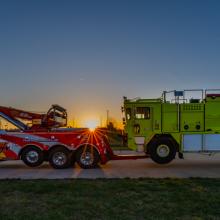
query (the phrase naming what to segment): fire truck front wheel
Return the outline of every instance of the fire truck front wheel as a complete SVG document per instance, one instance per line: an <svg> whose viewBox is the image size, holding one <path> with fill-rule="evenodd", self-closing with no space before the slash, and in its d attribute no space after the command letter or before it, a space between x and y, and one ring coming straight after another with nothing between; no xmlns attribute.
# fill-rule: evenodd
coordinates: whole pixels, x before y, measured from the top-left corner
<svg viewBox="0 0 220 220"><path fill-rule="evenodd" d="M149 151L151 159L155 162L161 164L166 164L172 161L175 157L176 153L176 149L172 142L167 138L162 138L155 140L151 145Z"/></svg>
<svg viewBox="0 0 220 220"><path fill-rule="evenodd" d="M52 149L49 154L49 162L52 167L56 169L62 169L67 168L74 164L72 160L71 161L72 157L70 156L72 156L71 152L67 149L63 147L57 147L53 149Z"/></svg>
<svg viewBox="0 0 220 220"><path fill-rule="evenodd" d="M76 153L76 160L79 166L84 169L88 169L95 168L97 167L100 160L100 157L98 151L92 146L84 146L78 149Z"/></svg>
<svg viewBox="0 0 220 220"><path fill-rule="evenodd" d="M38 148L34 146L32 146L25 148L22 152L21 157L22 161L27 165L31 167L36 167L42 164L44 160L44 156L43 151L42 151Z"/></svg>

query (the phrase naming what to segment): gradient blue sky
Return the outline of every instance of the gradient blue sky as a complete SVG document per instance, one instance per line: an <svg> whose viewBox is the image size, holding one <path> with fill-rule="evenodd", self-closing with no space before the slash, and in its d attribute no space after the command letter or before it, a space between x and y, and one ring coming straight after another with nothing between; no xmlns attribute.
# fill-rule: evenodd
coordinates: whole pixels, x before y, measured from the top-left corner
<svg viewBox="0 0 220 220"><path fill-rule="evenodd" d="M198 88L220 88L220 1L216 0L170 0L134 1L124 0L100 0L58 1L52 0L0 1L0 95L1 105L12 106L29 110L47 110L51 104L56 103L60 104L67 108L70 114L70 119L74 118L80 121L89 118L97 118L101 116L105 119L106 109L110 109L110 115L120 120L120 106L122 102L122 96L150 98L159 96L163 90Z"/></svg>

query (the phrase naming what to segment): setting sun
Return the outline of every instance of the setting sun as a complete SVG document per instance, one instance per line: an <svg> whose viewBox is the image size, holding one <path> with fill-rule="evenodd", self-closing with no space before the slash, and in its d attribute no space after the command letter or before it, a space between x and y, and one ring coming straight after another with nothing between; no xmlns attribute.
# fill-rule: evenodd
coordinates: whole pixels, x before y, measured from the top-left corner
<svg viewBox="0 0 220 220"><path fill-rule="evenodd" d="M85 126L89 128L91 130L89 131L94 131L95 129L95 127L96 129L99 123L98 120L93 119L89 119L91 120L88 120L85 122Z"/></svg>

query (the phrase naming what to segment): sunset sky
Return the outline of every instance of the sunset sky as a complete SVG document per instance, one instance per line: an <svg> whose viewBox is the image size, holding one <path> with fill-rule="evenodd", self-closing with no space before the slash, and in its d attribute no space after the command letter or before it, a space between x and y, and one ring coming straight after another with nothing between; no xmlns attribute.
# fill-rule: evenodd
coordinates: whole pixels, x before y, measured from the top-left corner
<svg viewBox="0 0 220 220"><path fill-rule="evenodd" d="M142 1L138 0L99 0L58 1L52 0L29 0L23 1L1 0L0 5L0 105L11 106L28 110L41 111L46 111L51 104L60 104L68 110L70 120L75 119L82 127L87 119L106 120L106 110L110 110L110 115L119 121L121 117L120 109L123 95L132 98L137 97L148 98L159 97L163 90L199 88L220 88L220 1L216 0L165 0Z"/></svg>

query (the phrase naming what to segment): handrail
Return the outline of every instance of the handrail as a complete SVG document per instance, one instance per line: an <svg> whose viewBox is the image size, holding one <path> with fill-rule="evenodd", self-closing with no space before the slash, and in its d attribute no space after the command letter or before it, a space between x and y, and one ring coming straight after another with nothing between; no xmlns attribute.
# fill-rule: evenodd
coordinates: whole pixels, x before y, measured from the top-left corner
<svg viewBox="0 0 220 220"><path fill-rule="evenodd" d="M165 103L167 100L167 94L172 93L174 94L172 95L176 98L172 99L171 100L171 101L175 100L177 103L181 100L182 101L187 101L188 99L186 97L186 93L189 92L200 92L201 96L200 94L201 100L204 100L205 97L208 90L198 89L186 89L184 90L180 90L181 93L182 91L182 95L178 96L175 96L175 92L179 92L177 90L165 91L163 91L162 98ZM220 89L217 90L220 92ZM212 91L214 90L209 90ZM178 98L181 97L183 98ZM204 95L205 92L205 96Z"/></svg>

